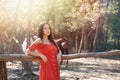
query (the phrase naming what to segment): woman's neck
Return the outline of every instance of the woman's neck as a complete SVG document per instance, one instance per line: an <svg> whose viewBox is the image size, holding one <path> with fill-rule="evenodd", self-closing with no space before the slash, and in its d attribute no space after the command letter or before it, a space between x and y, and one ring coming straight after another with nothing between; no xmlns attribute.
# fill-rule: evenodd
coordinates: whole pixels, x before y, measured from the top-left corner
<svg viewBox="0 0 120 80"><path fill-rule="evenodd" d="M43 36L44 41L45 40L48 40L48 36Z"/></svg>
<svg viewBox="0 0 120 80"><path fill-rule="evenodd" d="M50 42L47 36L43 36L43 43L48 44L50 44Z"/></svg>

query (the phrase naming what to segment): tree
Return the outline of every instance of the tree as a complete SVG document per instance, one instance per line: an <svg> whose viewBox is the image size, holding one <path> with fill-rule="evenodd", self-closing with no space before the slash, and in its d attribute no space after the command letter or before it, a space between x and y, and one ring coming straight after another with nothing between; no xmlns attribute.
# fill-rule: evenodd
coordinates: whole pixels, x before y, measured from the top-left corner
<svg viewBox="0 0 120 80"><path fill-rule="evenodd" d="M97 51L97 46L98 48L97 44L99 41L99 39L98 39L100 35L101 34L103 34L98 30L100 30L99 28L101 27L101 30L104 24L104 14L103 12L104 8L102 6L102 2L99 0L95 0L97 1L93 0L94 1L87 0L76 0L75 4L74 5L68 15L69 22L68 26L71 27L69 28L76 31L76 37L74 37L75 39L76 48L76 52L81 52L83 49L83 51L87 51L88 47L87 45L91 45L93 46L93 50L91 51ZM94 44L87 44L89 43L88 40L90 39L87 39L91 36L94 35L93 39L94 38L92 43ZM95 32L95 35L92 33Z"/></svg>
<svg viewBox="0 0 120 80"><path fill-rule="evenodd" d="M120 24L120 19L117 17L120 17L120 1L118 0L115 1L113 0L109 2L108 11L109 11L107 15L107 24L108 34L110 34L108 37L108 42L107 43L109 44L108 47L109 45L108 49L120 49L119 45L120 47L120 29L119 31L120 27L119 28Z"/></svg>

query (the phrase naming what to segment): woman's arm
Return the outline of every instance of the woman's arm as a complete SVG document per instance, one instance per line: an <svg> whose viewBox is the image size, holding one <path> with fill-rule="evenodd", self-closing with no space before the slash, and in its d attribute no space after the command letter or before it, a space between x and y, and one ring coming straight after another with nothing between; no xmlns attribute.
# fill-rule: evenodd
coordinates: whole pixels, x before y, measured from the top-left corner
<svg viewBox="0 0 120 80"><path fill-rule="evenodd" d="M41 58L44 62L47 62L47 57L43 54L38 52L32 51L28 48L25 52L26 55L37 56ZM35 40L31 45L36 45L40 43L41 43L41 39L39 38Z"/></svg>
<svg viewBox="0 0 120 80"><path fill-rule="evenodd" d="M26 55L37 56L41 58L44 62L47 62L47 57L41 53L32 51L28 49L27 49L25 53Z"/></svg>

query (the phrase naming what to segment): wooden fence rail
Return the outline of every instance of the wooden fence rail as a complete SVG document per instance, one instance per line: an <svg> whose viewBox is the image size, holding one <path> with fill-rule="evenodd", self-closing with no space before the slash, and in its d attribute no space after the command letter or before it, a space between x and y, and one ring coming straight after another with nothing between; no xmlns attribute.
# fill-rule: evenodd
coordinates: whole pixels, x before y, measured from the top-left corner
<svg viewBox="0 0 120 80"><path fill-rule="evenodd" d="M38 57L28 56L24 54L0 54L0 65L1 63L0 70L0 80L7 80L7 72L6 65L6 61L15 61L13 60L17 61L15 60L20 61L28 61L33 60L31 61L40 60L40 58ZM98 57L113 56L120 55L120 50L115 50L113 51L102 52L98 52L84 53L77 53L66 55L62 55L62 60L66 60L79 58L94 57Z"/></svg>
<svg viewBox="0 0 120 80"><path fill-rule="evenodd" d="M98 52L84 53L77 53L66 55L62 55L62 60L67 60L71 59L80 58L93 57L97 57L110 56L120 55L120 50L116 50L112 51L102 52ZM11 61L16 60L23 61L27 61L32 60L33 61L38 59L38 60L41 58L30 56L28 56L24 54L0 54L0 61Z"/></svg>

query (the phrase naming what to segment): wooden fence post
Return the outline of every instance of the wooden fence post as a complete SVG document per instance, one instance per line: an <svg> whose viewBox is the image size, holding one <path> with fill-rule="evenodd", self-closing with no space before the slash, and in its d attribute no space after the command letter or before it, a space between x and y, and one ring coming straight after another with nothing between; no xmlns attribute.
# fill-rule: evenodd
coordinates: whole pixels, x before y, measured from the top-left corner
<svg viewBox="0 0 120 80"><path fill-rule="evenodd" d="M0 80L7 80L7 70L6 65L6 61L0 61Z"/></svg>

